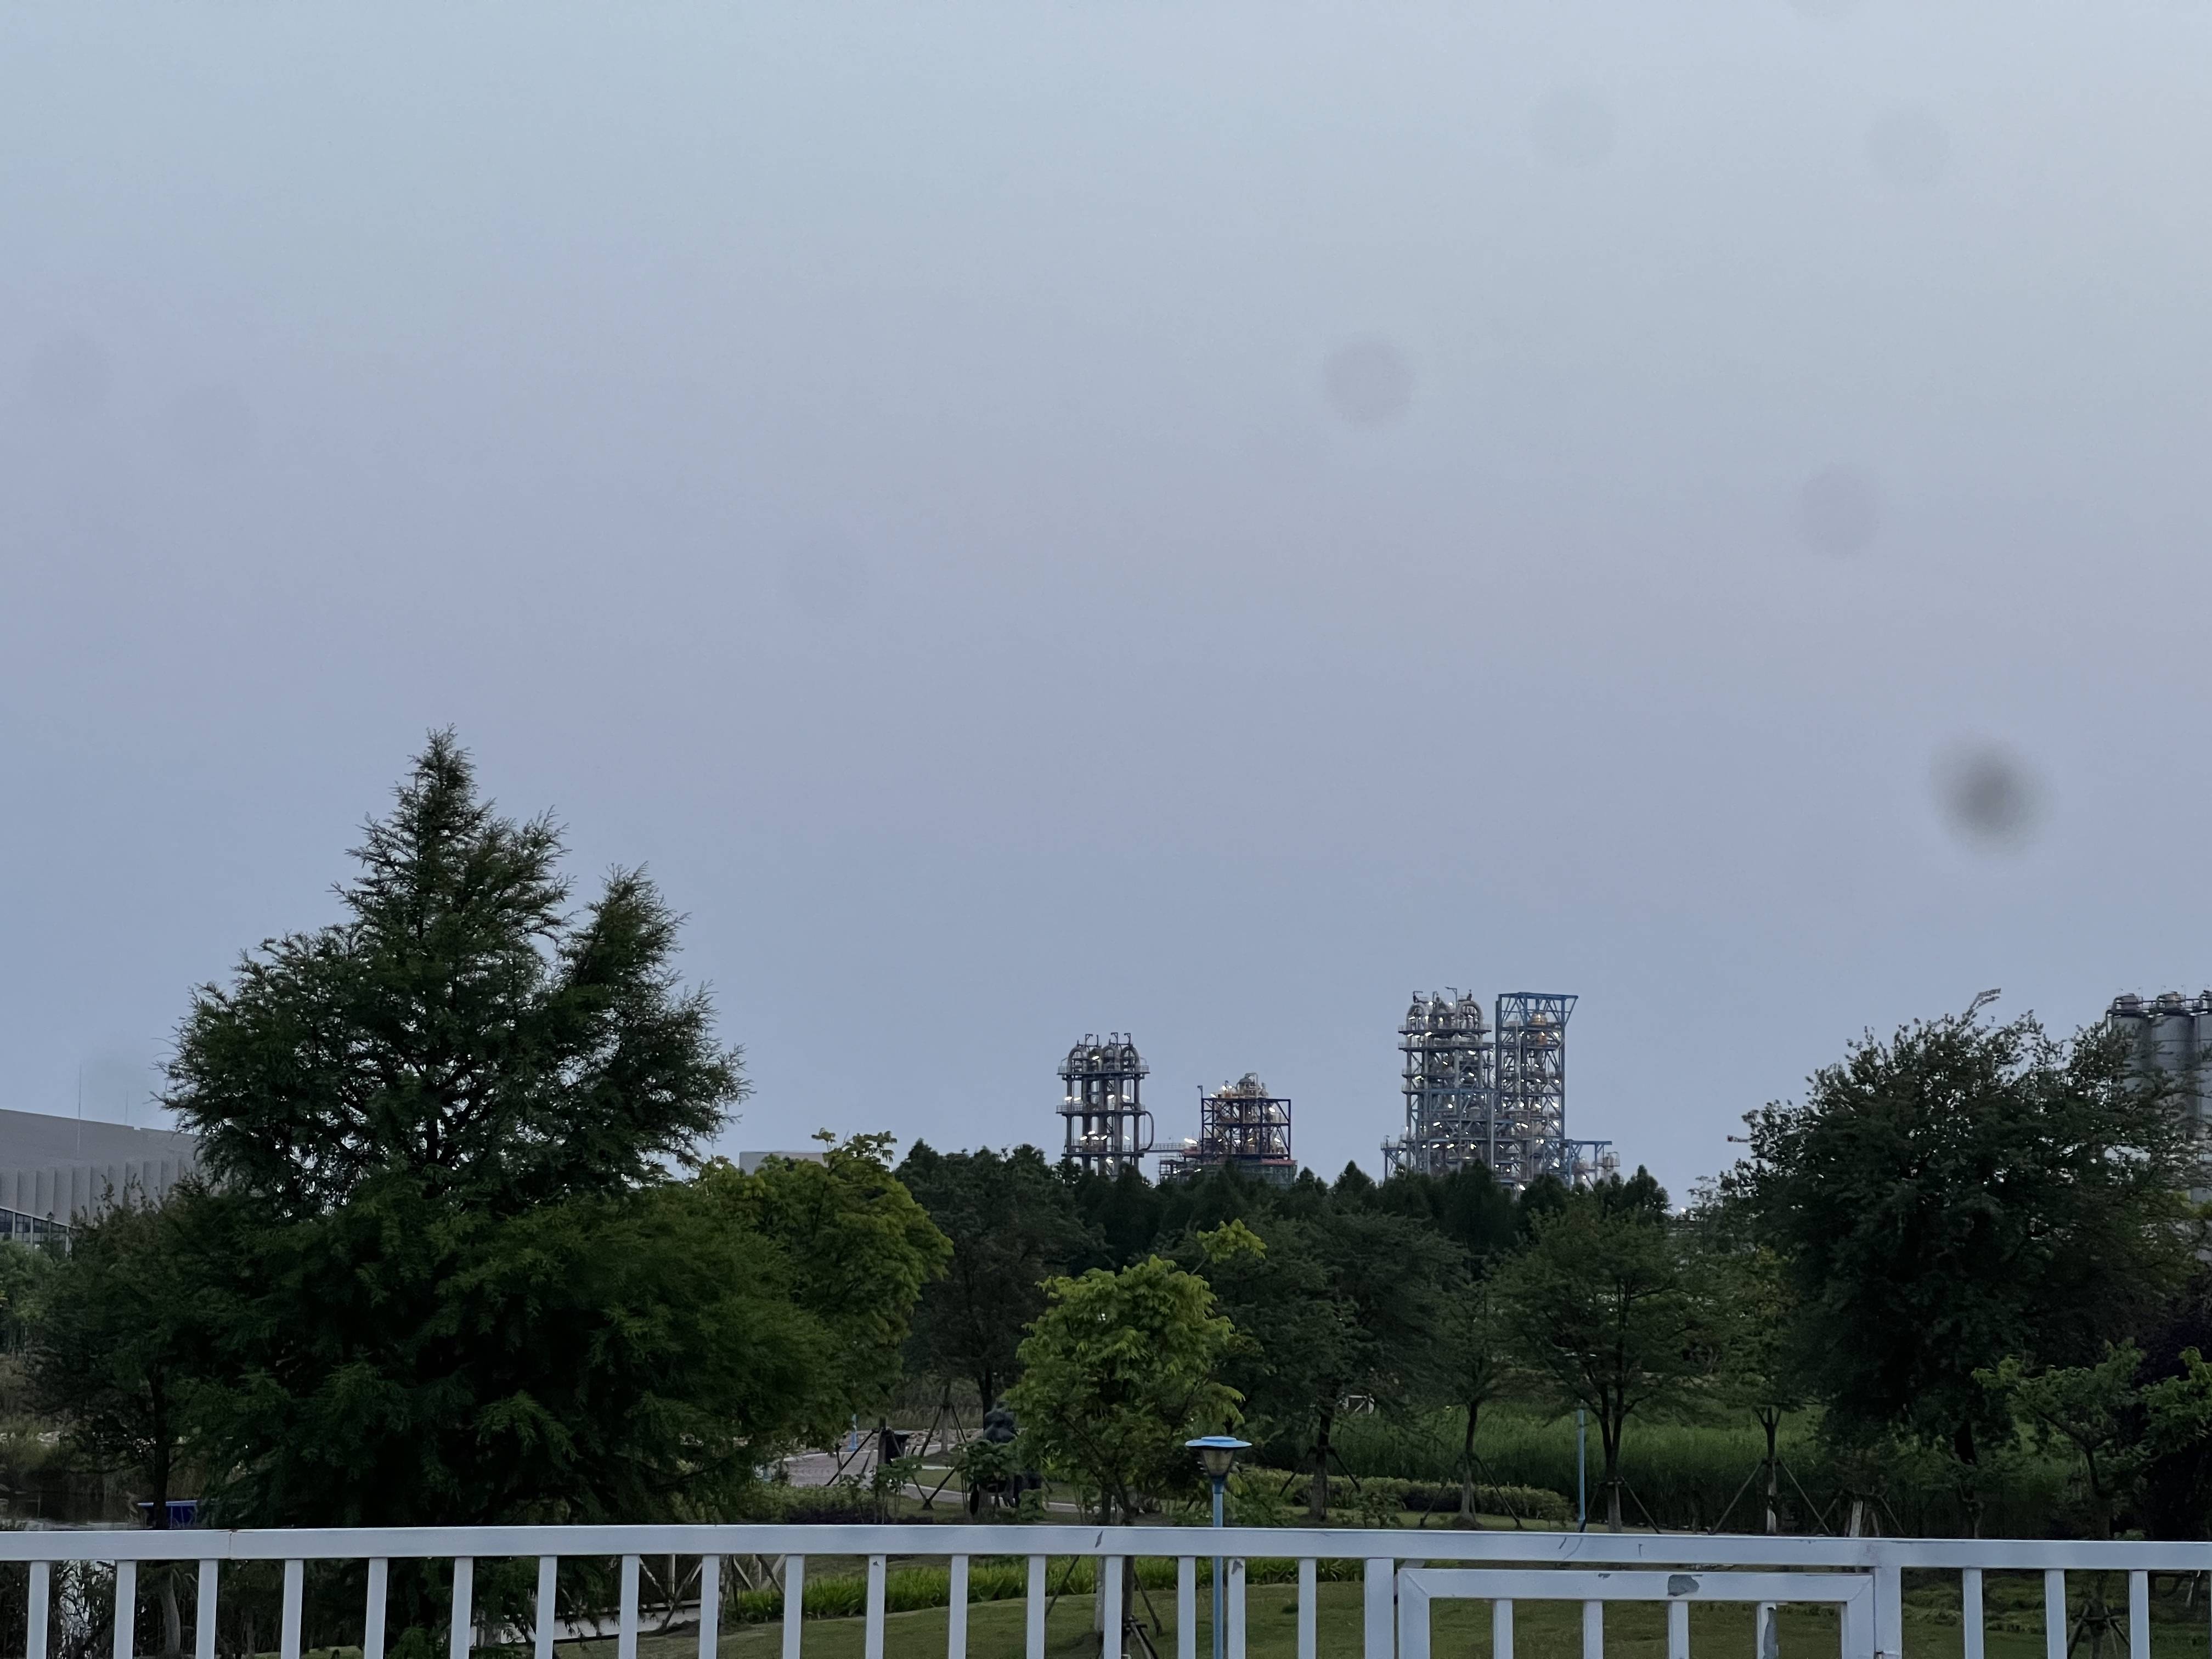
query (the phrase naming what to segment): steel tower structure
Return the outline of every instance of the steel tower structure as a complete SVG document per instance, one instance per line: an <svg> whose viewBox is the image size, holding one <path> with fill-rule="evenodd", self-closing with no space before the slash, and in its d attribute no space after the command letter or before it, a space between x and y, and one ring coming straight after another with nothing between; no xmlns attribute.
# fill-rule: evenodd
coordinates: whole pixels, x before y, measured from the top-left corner
<svg viewBox="0 0 2212 1659"><path fill-rule="evenodd" d="M1406 1114L1406 1130L1382 1144L1386 1175L1407 1170L1441 1175L1476 1164L1486 1165L1509 1191L1518 1192L1545 1174L1577 1185L1618 1169L1609 1142L1571 1140L1566 1134L1565 1036L1577 998L1573 994L1522 992L1497 997L1494 1023L1486 1026L1479 999L1454 992L1449 996L1415 997L1400 1031Z"/></svg>
<svg viewBox="0 0 2212 1659"><path fill-rule="evenodd" d="M1183 1143L1179 1153L1162 1158L1159 1173L1163 1181L1188 1176L1216 1166L1231 1168L1249 1177L1287 1186L1296 1178L1297 1166L1291 1151L1291 1101L1271 1096L1255 1073L1249 1073L1210 1094L1200 1089L1200 1135Z"/></svg>
<svg viewBox="0 0 2212 1659"><path fill-rule="evenodd" d="M1494 1054L1482 1006L1474 994L1454 992L1449 995L1415 996L1399 1030L1407 1125L1402 1134L1382 1143L1386 1175L1413 1170L1440 1175L1470 1163L1488 1162L1494 1091Z"/></svg>
<svg viewBox="0 0 2212 1659"><path fill-rule="evenodd" d="M1496 1003L1496 1103L1491 1155L1486 1160L1503 1184L1517 1192L1545 1173L1571 1183L1574 1175L1572 1154L1566 1143L1565 1030L1577 998L1571 994L1519 992L1499 994Z"/></svg>
<svg viewBox="0 0 2212 1659"><path fill-rule="evenodd" d="M1059 1073L1065 1088L1060 1111L1065 1121L1065 1157L1085 1170L1114 1176L1127 1169L1141 1169L1140 1158L1153 1150L1152 1115L1140 1105L1141 1080L1149 1073L1127 1033L1111 1032L1103 1042L1089 1033L1069 1051Z"/></svg>

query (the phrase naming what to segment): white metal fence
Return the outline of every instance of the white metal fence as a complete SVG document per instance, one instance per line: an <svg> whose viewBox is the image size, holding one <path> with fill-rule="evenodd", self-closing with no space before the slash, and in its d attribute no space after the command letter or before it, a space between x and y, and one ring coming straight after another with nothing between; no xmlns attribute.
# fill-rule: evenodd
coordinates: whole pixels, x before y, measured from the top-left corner
<svg viewBox="0 0 2212 1659"><path fill-rule="evenodd" d="M865 1659L884 1659L887 1564L893 1559L950 1566L947 1659L967 1659L969 1559L1026 1558L1025 1659L1044 1659L1049 1558L1097 1559L1101 1627L1121 1629L1123 1560L1162 1558L1177 1562L1176 1659L1196 1659L1198 1562L1224 1557L1226 1659L1245 1659L1246 1558L1297 1562L1297 1659L1318 1659L1318 1563L1358 1563L1363 1587L1362 1659L1429 1659L1431 1603L1455 1597L1491 1602L1495 1659L1511 1659L1514 1606L1528 1601L1580 1603L1584 1659L1601 1659L1605 1605L1625 1599L1667 1604L1669 1659L1689 1659L1689 1604L1703 1601L1756 1603L1761 1659L1772 1659L1775 1606L1809 1602L1838 1607L1839 1659L1901 1659L1904 1571L1956 1573L1961 1591L1963 1659L1984 1659L1983 1574L1994 1571L2043 1574L2047 1659L2068 1659L2068 1573L2124 1575L2129 1659L2150 1659L2150 1575L2212 1572L2212 1544L1261 1528L807 1525L137 1532L0 1531L0 1563L29 1564L26 1659L47 1659L51 1573L59 1563L112 1564L116 1603L112 1659L132 1659L137 1567L145 1561L198 1564L195 1659L216 1659L218 1603L225 1564L283 1562L280 1659L301 1659L306 1565L314 1562L364 1563L363 1659L384 1659L389 1563L427 1559L453 1563L448 1630L451 1659L467 1659L477 1628L471 1594L475 1561L536 1558L535 1659L551 1659L561 1559L620 1559L617 1659L637 1659L641 1558L696 1557L702 1562L696 1638L699 1659L715 1659L720 1636L720 1563L727 1555L783 1558L782 1659L804 1659L804 1589L808 1557L861 1558L866 1565Z"/></svg>

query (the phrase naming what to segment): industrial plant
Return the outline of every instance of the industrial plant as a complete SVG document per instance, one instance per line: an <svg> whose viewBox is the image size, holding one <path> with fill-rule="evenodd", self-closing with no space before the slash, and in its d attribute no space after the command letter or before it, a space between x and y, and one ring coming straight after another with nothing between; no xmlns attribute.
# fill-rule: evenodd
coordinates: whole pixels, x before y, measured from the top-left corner
<svg viewBox="0 0 2212 1659"><path fill-rule="evenodd" d="M1115 1176L1125 1169L1141 1170L1141 1158L1155 1148L1152 1115L1140 1104L1141 1081L1148 1073L1130 1036L1116 1030L1103 1041L1088 1033L1070 1049L1059 1073L1065 1087L1060 1111L1065 1121L1064 1158L1086 1172Z"/></svg>
<svg viewBox="0 0 2212 1659"><path fill-rule="evenodd" d="M1255 1073L1250 1073L1211 1093L1200 1090L1199 1134L1183 1141L1177 1153L1162 1158L1159 1172L1161 1180L1178 1179L1215 1168L1231 1169L1248 1177L1287 1187L1296 1179L1297 1166L1291 1151L1291 1103L1289 1098L1272 1096Z"/></svg>
<svg viewBox="0 0 2212 1659"><path fill-rule="evenodd" d="M2200 1141L2212 1141L2212 1081L2205 1069L2212 1059L2212 990L2193 996L2169 991L2148 1000L2131 992L2117 997L2106 1012L2109 1022L2136 1036L2143 1061L2181 1079L2179 1109ZM2212 1201L2212 1170L2189 1193L2192 1203Z"/></svg>
<svg viewBox="0 0 2212 1659"><path fill-rule="evenodd" d="M1412 1171L1437 1176L1480 1164L1516 1194L1547 1175L1576 1186L1617 1172L1620 1163L1610 1141L1570 1138L1566 1102L1566 1032L1576 995L1516 991L1498 995L1491 1018L1477 995L1453 991L1415 997L1399 1030L1405 1127L1381 1143L1386 1176ZM1153 1115L1142 1103L1141 1085L1148 1071L1129 1035L1115 1030L1103 1040L1088 1033L1069 1050L1060 1067L1065 1159L1084 1171L1112 1176L1136 1168L1158 1147ZM1184 1179L1213 1169L1233 1169L1252 1179L1287 1186L1297 1178L1291 1098L1271 1093L1255 1072L1200 1095L1198 1132L1161 1156L1159 1178Z"/></svg>
<svg viewBox="0 0 2212 1659"><path fill-rule="evenodd" d="M1486 1022L1480 999L1453 989L1448 994L1415 995L1399 1032L1406 1127L1382 1143L1386 1173L1443 1174L1476 1164L1486 1166L1506 1189L1517 1193L1545 1175L1577 1185L1618 1170L1610 1141L1571 1139L1567 1132L1565 1048L1567 1024L1577 998L1571 994L1527 992L1501 994L1494 1002L1494 1022Z"/></svg>

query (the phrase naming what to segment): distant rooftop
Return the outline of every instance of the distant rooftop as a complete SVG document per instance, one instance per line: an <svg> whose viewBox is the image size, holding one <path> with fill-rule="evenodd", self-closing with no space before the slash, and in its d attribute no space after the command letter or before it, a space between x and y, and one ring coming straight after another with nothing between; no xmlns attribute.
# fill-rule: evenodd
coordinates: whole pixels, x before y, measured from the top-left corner
<svg viewBox="0 0 2212 1659"><path fill-rule="evenodd" d="M157 1202L196 1167L198 1138L172 1130L145 1128L106 1121L0 1109L0 1237L27 1242L46 1237L53 1229L100 1212L112 1200L129 1193Z"/></svg>
<svg viewBox="0 0 2212 1659"><path fill-rule="evenodd" d="M82 1164L98 1164L165 1158L189 1159L197 1154L198 1138L182 1132L133 1127L109 1121L0 1109L0 1168L46 1167Z"/></svg>

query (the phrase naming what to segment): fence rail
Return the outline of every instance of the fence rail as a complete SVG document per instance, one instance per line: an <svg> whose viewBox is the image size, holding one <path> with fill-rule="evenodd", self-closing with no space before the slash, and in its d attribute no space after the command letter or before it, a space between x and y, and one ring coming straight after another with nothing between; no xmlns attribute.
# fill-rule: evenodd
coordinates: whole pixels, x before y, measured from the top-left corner
<svg viewBox="0 0 2212 1659"><path fill-rule="evenodd" d="M1902 1573L1930 1570L1960 1576L1964 1659L1984 1659L1983 1575L1991 1571L2043 1573L2047 1659L2068 1659L2068 1573L2125 1574L2130 1659L2149 1659L2149 1576L2212 1572L2212 1543L2008 1540L1825 1539L1731 1535L1152 1527L817 1525L675 1526L0 1533L0 1563L29 1565L25 1659L47 1659L52 1570L63 1563L112 1564L115 1598L113 1659L133 1659L137 1566L145 1562L198 1564L195 1659L216 1659L216 1613L225 1563L283 1564L279 1659L301 1659L306 1566L311 1563L366 1564L362 1659L384 1659L389 1563L398 1559L452 1562L449 1659L467 1659L477 1638L472 1584L476 1561L537 1559L533 1659L552 1659L559 1565L563 1557L620 1560L617 1659L637 1659L641 1559L689 1556L701 1561L696 1647L701 1659L718 1659L721 1559L735 1555L783 1558L782 1659L803 1659L804 1589L808 1557L860 1557L866 1562L864 1659L884 1659L886 1565L893 1556L946 1565L951 1584L946 1659L967 1659L969 1559L1026 1557L1025 1659L1044 1659L1048 1559L1095 1559L1103 1630L1121 1628L1122 1564L1133 1558L1176 1561L1177 1659L1195 1659L1197 1562L1225 1559L1225 1659L1245 1659L1246 1559L1297 1562L1297 1659L1317 1659L1317 1563L1358 1563L1363 1587L1362 1659L1429 1659L1429 1603L1447 1597L1491 1602L1494 1659L1511 1659L1514 1604L1532 1600L1581 1604L1585 1659L1601 1659L1603 1606L1619 1599L1662 1601L1668 1607L1668 1659L1688 1659L1688 1604L1698 1601L1756 1603L1760 1659L1772 1659L1772 1608L1785 1602L1831 1603L1841 1608L1841 1659L1903 1659Z"/></svg>

